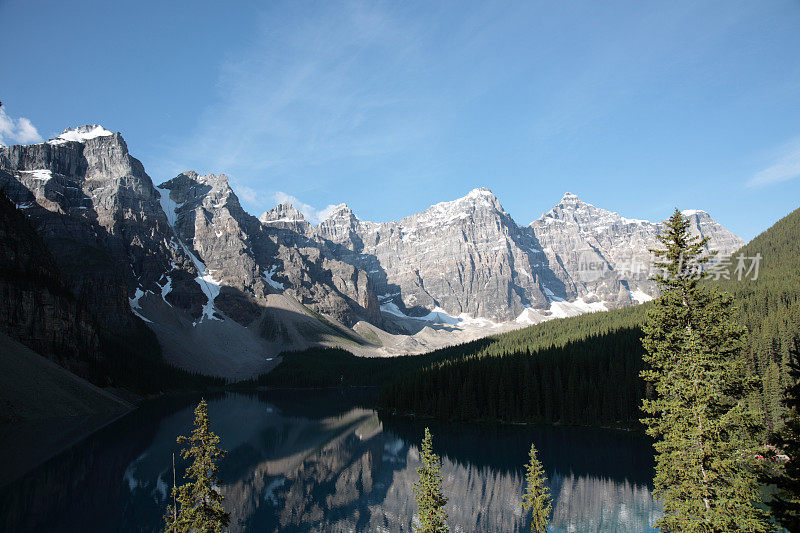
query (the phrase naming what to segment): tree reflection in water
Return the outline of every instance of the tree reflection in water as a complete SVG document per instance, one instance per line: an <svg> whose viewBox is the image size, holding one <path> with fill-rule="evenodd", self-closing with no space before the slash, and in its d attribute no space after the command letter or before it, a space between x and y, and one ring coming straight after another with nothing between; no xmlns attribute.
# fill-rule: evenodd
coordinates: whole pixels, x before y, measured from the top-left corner
<svg viewBox="0 0 800 533"><path fill-rule="evenodd" d="M652 455L646 438L624 432L583 429L434 423L383 418L334 391L296 391L292 393L226 394L208 401L213 431L222 436L222 446L229 451L220 471L226 508L231 514L231 531L343 532L348 531L408 532L416 505L411 489L419 462L418 446L425 424L432 427L435 449L443 458L443 473L451 531L524 531L525 521L520 504L524 481L524 466L531 441L535 442L546 469L554 499L552 531L648 531L660 510L651 497ZM28 529L158 531L172 482L171 459L176 437L191 427L193 403L186 401L181 405L143 407L0 491L0 517L7 530Z"/></svg>

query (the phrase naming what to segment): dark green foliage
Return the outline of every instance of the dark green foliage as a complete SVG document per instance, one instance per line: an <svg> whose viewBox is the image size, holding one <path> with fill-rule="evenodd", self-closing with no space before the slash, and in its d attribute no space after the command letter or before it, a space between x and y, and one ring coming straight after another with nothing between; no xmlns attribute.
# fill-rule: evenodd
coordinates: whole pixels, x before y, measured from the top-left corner
<svg viewBox="0 0 800 533"><path fill-rule="evenodd" d="M639 426L639 402L646 389L639 375L642 368L641 324L648 304L638 307L557 320L427 354L442 359L386 384L380 393L379 406L385 411L458 420L496 420L522 422L562 423L576 425Z"/></svg>
<svg viewBox="0 0 800 533"><path fill-rule="evenodd" d="M531 353L526 350L505 355L492 355L488 349L471 356L445 361L399 379L382 388L378 404L383 410L458 420L494 420L593 425L637 426L640 417L639 402L646 389L639 375L642 368L641 332L637 329L622 329L615 332L590 337L561 346L542 349Z"/></svg>
<svg viewBox="0 0 800 533"><path fill-rule="evenodd" d="M758 399L763 410L767 429L774 430L779 428L784 407L781 402L782 394L791 381L788 374L790 354L795 339L800 337L800 261L800 208L778 221L766 231L756 237L734 255L742 254L746 257L762 256L758 280L738 281L735 277L715 283L723 290L732 294L737 307L741 323L746 329L745 354L749 371L759 379L761 389Z"/></svg>
<svg viewBox="0 0 800 533"><path fill-rule="evenodd" d="M782 429L772 438L772 444L776 446L780 453L785 456L783 465L778 475L770 480L777 486L777 492L770 503L772 513L788 531L800 531L800 342L796 342L790 363L790 384L786 390L784 402L786 411L783 417L784 423Z"/></svg>
<svg viewBox="0 0 800 533"><path fill-rule="evenodd" d="M281 354L282 362L273 370L253 380L252 384L283 388L288 387L315 387L380 385L400 376L442 360L459 356L469 349L461 345L421 355L411 356L365 358L356 356L346 350L333 348L312 348L302 351L285 352ZM477 343L487 344L491 341L483 339Z"/></svg>
<svg viewBox="0 0 800 533"><path fill-rule="evenodd" d="M417 470L419 477L418 481L414 483L413 490L418 506L418 524L414 523L414 530L419 533L444 533L450 530L447 525L447 514L444 508L447 500L442 491L441 460L432 450L432 436L430 430L426 427L420 451L421 466Z"/></svg>
<svg viewBox="0 0 800 533"><path fill-rule="evenodd" d="M134 329L123 336L98 327L99 345L95 353L80 353L75 356L56 359L59 364L74 373L101 387L114 387L123 388L142 394L151 394L169 391L198 391L225 385L225 380L186 371L170 365L163 359L161 348L155 335L138 316L134 321Z"/></svg>
<svg viewBox="0 0 800 533"><path fill-rule="evenodd" d="M746 401L754 386L754 380L748 378L740 352L743 329L735 318L732 297L713 288L699 286L697 273L709 257L702 252L708 240L690 236L688 222L676 208L659 239L662 248L653 251L661 271L656 277L662 293L648 314L643 341L648 368L641 375L654 386L655 396L643 402L647 433L655 438L656 460L655 493L663 502L664 516L655 523L662 531L713 532L742 531L760 532L772 530L765 512L756 505L760 496L754 458L757 452L758 416Z"/></svg>
<svg viewBox="0 0 800 533"><path fill-rule="evenodd" d="M218 464L226 452L218 448L220 438L210 430L206 401L202 399L195 410L195 428L190 437L178 436L177 443L189 446L181 451L181 456L192 461L186 472L187 483L173 488L173 496L177 502L176 507L170 506L165 516L167 533L195 532L202 533L216 533L224 531L229 522L229 513L225 512L222 504L223 498L218 489L219 481L217 477Z"/></svg>
<svg viewBox="0 0 800 533"><path fill-rule="evenodd" d="M100 356L89 360L87 365L75 372L98 385L126 388L141 393L157 393L167 391L198 391L225 385L225 380L186 371L170 365L163 359L161 348L155 335L138 316L135 320L135 330L122 337L107 331L100 330Z"/></svg>
<svg viewBox="0 0 800 533"><path fill-rule="evenodd" d="M547 486L547 480L544 469L541 463L538 459L536 449L533 443L529 453L529 462L526 466L526 490L523 496L522 508L531 513L530 526L530 531L538 533L546 533L547 527L552 509L552 500L549 489Z"/></svg>
<svg viewBox="0 0 800 533"><path fill-rule="evenodd" d="M598 337L624 329L638 329L643 323L646 310L652 304L648 303L643 305L607 312L587 314L575 317L554 320L488 338L493 342L487 345L476 345L479 341L462 345L473 354L481 352L493 356L499 356L554 347L562 347L572 342Z"/></svg>

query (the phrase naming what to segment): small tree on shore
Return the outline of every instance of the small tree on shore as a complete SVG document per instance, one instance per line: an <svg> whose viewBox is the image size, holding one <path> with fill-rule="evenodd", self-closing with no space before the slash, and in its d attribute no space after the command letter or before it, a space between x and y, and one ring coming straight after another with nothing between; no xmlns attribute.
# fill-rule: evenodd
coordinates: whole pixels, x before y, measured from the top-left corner
<svg viewBox="0 0 800 533"><path fill-rule="evenodd" d="M549 521L552 508L552 501L550 491L546 484L547 480L544 469L541 463L538 459L536 449L533 443L529 453L529 461L526 467L526 490L523 496L522 506L524 510L531 512L530 529L532 532L541 533L545 532Z"/></svg>
<svg viewBox="0 0 800 533"><path fill-rule="evenodd" d="M187 468L185 477L190 481L173 489L173 496L177 502L174 506L170 506L165 517L167 533L216 533L223 532L229 522L229 513L225 512L222 503L224 498L218 490L219 481L217 477L218 463L227 453L219 448L220 438L210 430L207 405L203 398L195 410L195 428L190 437L180 436L176 439L179 445L186 443L187 447L180 451L183 458L192 460L192 464Z"/></svg>
<svg viewBox="0 0 800 533"><path fill-rule="evenodd" d="M429 428L425 428L420 454L422 464L417 470L420 479L413 485L413 491L417 501L419 525L414 524L414 530L419 533L442 533L450 531L447 525L447 514L443 506L448 502L442 491L441 460L432 450L432 436Z"/></svg>

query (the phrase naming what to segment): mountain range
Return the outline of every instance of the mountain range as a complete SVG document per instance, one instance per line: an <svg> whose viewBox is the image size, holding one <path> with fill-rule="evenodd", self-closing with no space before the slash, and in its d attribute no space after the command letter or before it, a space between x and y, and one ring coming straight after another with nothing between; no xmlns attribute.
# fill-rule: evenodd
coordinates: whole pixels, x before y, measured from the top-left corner
<svg viewBox="0 0 800 533"><path fill-rule="evenodd" d="M69 333L74 345L96 346L96 327L124 336L144 325L155 333L166 361L186 370L233 379L251 377L272 367L280 351L318 346L341 346L358 355L376 356L417 353L558 317L630 306L656 297L657 289L649 279L650 249L656 246L662 223L627 218L584 202L571 192L529 226L517 225L488 188L474 189L458 200L440 203L395 222L362 222L346 204L338 205L321 224L313 225L290 203L279 204L257 218L243 209L226 176L187 171L157 186L129 150L121 134L93 124L68 130L44 143L0 148L0 188L24 215L46 252L15 244L41 278L56 278L79 304L48 294L49 307L32 305L31 293L7 287L0 309L0 330L33 349L47 354L60 350L47 335L32 335L31 323L50 324ZM702 210L684 211L694 233L709 238L708 248L727 256L745 243Z"/></svg>

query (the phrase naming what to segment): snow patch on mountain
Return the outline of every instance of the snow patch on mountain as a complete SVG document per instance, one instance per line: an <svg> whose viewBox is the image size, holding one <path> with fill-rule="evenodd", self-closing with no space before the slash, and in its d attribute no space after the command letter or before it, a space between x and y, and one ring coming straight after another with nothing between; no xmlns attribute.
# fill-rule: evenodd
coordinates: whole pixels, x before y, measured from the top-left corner
<svg viewBox="0 0 800 533"><path fill-rule="evenodd" d="M51 170L47 169L36 169L38 170L23 171L19 171L23 178L28 177L37 180L45 181L49 181L53 176Z"/></svg>
<svg viewBox="0 0 800 533"><path fill-rule="evenodd" d="M268 220L262 221L262 225L263 224L288 223L293 222L303 221L306 219L296 218L278 218L280 219Z"/></svg>
<svg viewBox="0 0 800 533"><path fill-rule="evenodd" d="M201 322L206 318L213 320L221 320L214 315L218 312L214 305L215 298L219 295L221 288L220 283L215 280L210 272L205 265L180 239L176 239L183 250L190 258L199 274L195 279L203 293L207 296L207 302L203 307L202 314L199 320L193 323L194 326Z"/></svg>
<svg viewBox="0 0 800 533"><path fill-rule="evenodd" d="M161 292L162 298L167 305L173 306L166 300L166 296L171 292L172 288L172 279L168 276L166 276L166 280L165 284L161 288Z"/></svg>
<svg viewBox="0 0 800 533"><path fill-rule="evenodd" d="M492 192L486 188L475 188L464 197L451 201L437 203L417 215L416 227L408 229L407 233L411 233L418 228L443 225L449 225L457 221L466 220L472 216L476 208L494 208L498 206L498 201Z"/></svg>
<svg viewBox="0 0 800 533"><path fill-rule="evenodd" d="M563 298L556 296L554 292L550 289L547 287L543 287L543 291L546 296L547 296L549 301L552 302L561 302L565 301Z"/></svg>
<svg viewBox="0 0 800 533"><path fill-rule="evenodd" d="M553 297L548 309L544 309L526 308L515 320L516 323L524 326L537 324L546 321L558 318L564 318L577 316L583 314L603 311L607 311L608 308L605 302L587 302L583 297L571 302L557 297Z"/></svg>
<svg viewBox="0 0 800 533"><path fill-rule="evenodd" d="M643 291L639 290L635 290L630 292L631 298L638 303L644 303L653 299L653 297Z"/></svg>
<svg viewBox="0 0 800 533"><path fill-rule="evenodd" d="M152 321L143 316L140 312L141 310L141 306L139 302L140 298L146 294L141 288L137 287L135 294L133 298L129 298L129 302L132 312L138 317L145 321L145 322L152 323Z"/></svg>
<svg viewBox="0 0 800 533"><path fill-rule="evenodd" d="M596 232L607 231L613 224L638 224L654 225L651 221L623 217L619 213L603 209L583 201L575 194L566 192L558 204L529 225L533 226L538 223L550 224L557 223L577 224L582 232Z"/></svg>
<svg viewBox="0 0 800 533"><path fill-rule="evenodd" d="M199 320L194 323L195 326L206 318L214 320L221 320L215 316L216 310L214 304L215 298L219 295L221 288L220 283L216 281L203 263L181 241L179 241L185 252L192 260L199 274L195 279L202 291L208 299L202 310L202 314Z"/></svg>
<svg viewBox="0 0 800 533"><path fill-rule="evenodd" d="M445 325L457 326L462 329L487 328L499 327L502 325L486 318L474 317L465 313L455 316L448 314L445 310L438 306L425 315L417 317L408 315L402 312L394 302L391 301L380 304L381 311L397 317L406 319Z"/></svg>
<svg viewBox="0 0 800 533"><path fill-rule="evenodd" d="M400 310L398 306L394 302L391 301L384 303L383 302L380 306L381 311L398 317L405 318L411 318Z"/></svg>
<svg viewBox="0 0 800 533"><path fill-rule="evenodd" d="M202 315L195 325L207 318L214 320L221 320L215 316L216 309L214 305L214 300L219 294L222 286L216 281L210 273L204 273L196 278L195 278L208 299L207 303L203 306Z"/></svg>
<svg viewBox="0 0 800 533"><path fill-rule="evenodd" d="M285 290L285 287L283 283L279 282L273 278L274 274L277 272L278 266L274 265L267 271L265 270L262 274L262 278L272 287L279 290Z"/></svg>
<svg viewBox="0 0 800 533"><path fill-rule="evenodd" d="M321 221L322 222L339 218L346 218L351 216L357 218L351 208L345 203L342 203L334 206L330 206L324 211L327 211Z"/></svg>
<svg viewBox="0 0 800 533"><path fill-rule="evenodd" d="M159 189L160 198L159 198L161 206L167 218L168 223L173 229L177 218L177 210L183 204L178 204L170 198L170 189Z"/></svg>
<svg viewBox="0 0 800 533"><path fill-rule="evenodd" d="M553 318L562 318L580 315L581 314L602 311L607 311L608 309L604 302L586 302L583 298L579 298L572 302L563 301L559 302L553 302L550 307Z"/></svg>

